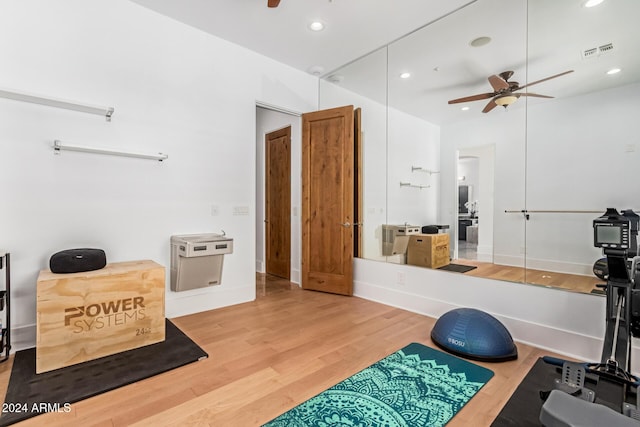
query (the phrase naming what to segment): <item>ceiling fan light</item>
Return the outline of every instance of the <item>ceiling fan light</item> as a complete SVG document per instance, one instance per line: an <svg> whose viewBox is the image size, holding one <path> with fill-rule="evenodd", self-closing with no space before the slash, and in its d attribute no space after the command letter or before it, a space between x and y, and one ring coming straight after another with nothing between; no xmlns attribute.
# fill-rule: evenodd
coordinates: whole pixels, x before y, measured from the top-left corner
<svg viewBox="0 0 640 427"><path fill-rule="evenodd" d="M498 105L503 106L507 106L513 104L518 98L514 95L506 95L495 99L494 102Z"/></svg>

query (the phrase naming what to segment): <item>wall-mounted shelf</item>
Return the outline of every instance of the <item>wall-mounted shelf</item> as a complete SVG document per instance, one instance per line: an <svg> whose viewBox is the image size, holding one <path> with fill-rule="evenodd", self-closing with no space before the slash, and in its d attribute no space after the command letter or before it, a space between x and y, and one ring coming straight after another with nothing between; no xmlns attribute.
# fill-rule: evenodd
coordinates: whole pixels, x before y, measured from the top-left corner
<svg viewBox="0 0 640 427"><path fill-rule="evenodd" d="M429 173L430 175L434 174L438 174L441 172L439 171L435 171L431 170L418 166L411 166L412 172L418 171L426 173Z"/></svg>
<svg viewBox="0 0 640 427"><path fill-rule="evenodd" d="M168 155L163 153L153 154L148 154L129 152L107 149L88 147L69 145L63 145L60 140L55 140L53 146L54 154L58 154L62 151L72 151L116 156L137 158L161 161L168 159Z"/></svg>
<svg viewBox="0 0 640 427"><path fill-rule="evenodd" d="M422 185L414 184L407 182L400 182L400 187L406 187L423 189L426 188L430 188L430 185Z"/></svg>
<svg viewBox="0 0 640 427"><path fill-rule="evenodd" d="M4 89L0 89L0 97L19 101L33 103L52 107L59 108L104 116L107 121L111 121L111 117L114 112L114 107L105 107L85 104L72 101L64 100L12 90Z"/></svg>

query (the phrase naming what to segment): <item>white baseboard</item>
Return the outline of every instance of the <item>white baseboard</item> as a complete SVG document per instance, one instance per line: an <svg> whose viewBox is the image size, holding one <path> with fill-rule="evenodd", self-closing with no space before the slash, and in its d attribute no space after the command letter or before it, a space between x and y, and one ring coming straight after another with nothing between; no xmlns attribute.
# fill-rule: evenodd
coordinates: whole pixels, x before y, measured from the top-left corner
<svg viewBox="0 0 640 427"><path fill-rule="evenodd" d="M22 326L15 328L11 328L11 333L10 337L11 341L11 353L29 348L34 347L36 343L36 324Z"/></svg>
<svg viewBox="0 0 640 427"><path fill-rule="evenodd" d="M255 283L242 287L216 288L204 288L197 290L180 293L173 292L167 296L165 304L165 314L167 318L173 318L229 306L251 301L255 300Z"/></svg>
<svg viewBox="0 0 640 427"><path fill-rule="evenodd" d="M290 281L293 283L300 285L301 283L301 271L297 269L293 269L292 268Z"/></svg>

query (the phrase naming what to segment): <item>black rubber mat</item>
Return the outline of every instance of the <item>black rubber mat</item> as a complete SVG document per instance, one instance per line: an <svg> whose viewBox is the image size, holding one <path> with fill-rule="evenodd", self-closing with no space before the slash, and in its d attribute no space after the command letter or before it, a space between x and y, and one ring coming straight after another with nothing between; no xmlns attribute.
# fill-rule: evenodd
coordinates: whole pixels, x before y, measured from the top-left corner
<svg viewBox="0 0 640 427"><path fill-rule="evenodd" d="M562 379L562 370L546 363L540 358L536 362L515 391L490 427L540 427L539 415L544 403L539 393L554 390L554 379ZM596 392L596 398L595 402L609 407L617 411L621 410L623 395L623 387L619 384L610 382L588 373L586 377L585 387Z"/></svg>
<svg viewBox="0 0 640 427"><path fill-rule="evenodd" d="M445 266L438 268L442 270L456 272L461 273L465 273L472 270L478 268L475 266L471 266L451 263Z"/></svg>
<svg viewBox="0 0 640 427"><path fill-rule="evenodd" d="M208 357L207 353L167 319L166 322L165 341L52 371L39 374L35 373L36 352L34 347L16 352L0 422L0 426L6 426L46 412L68 410L70 404L176 368Z"/></svg>

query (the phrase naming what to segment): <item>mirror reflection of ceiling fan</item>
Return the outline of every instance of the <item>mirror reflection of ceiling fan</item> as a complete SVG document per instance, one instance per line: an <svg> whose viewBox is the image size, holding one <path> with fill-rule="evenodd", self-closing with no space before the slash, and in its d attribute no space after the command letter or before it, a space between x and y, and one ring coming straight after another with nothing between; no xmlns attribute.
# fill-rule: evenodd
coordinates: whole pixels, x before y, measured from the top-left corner
<svg viewBox="0 0 640 427"><path fill-rule="evenodd" d="M485 99L492 98L482 111L483 113L487 113L499 105L506 107L516 101L520 96L524 96L544 98L553 98L553 96L542 95L528 92L524 93L517 93L515 92L527 87L574 72L570 70L562 73L558 74L520 86L518 82L513 81L509 81L514 72L508 71L503 72L498 75L491 75L488 79L494 91L487 93L464 97L448 101L448 104L454 104Z"/></svg>
<svg viewBox="0 0 640 427"><path fill-rule="evenodd" d="M270 8L274 8L278 6L280 2L280 0L268 0L268 7Z"/></svg>

